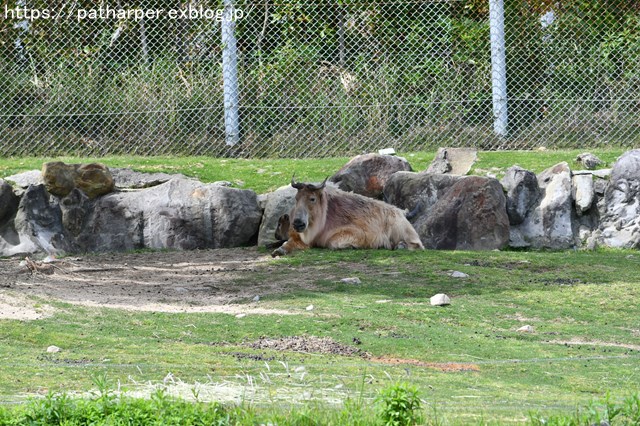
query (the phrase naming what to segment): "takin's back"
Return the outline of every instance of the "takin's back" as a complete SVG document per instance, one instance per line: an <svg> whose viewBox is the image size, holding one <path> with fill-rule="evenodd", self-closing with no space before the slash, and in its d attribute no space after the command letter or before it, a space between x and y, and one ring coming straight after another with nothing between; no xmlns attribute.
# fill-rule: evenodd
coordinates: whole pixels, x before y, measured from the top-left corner
<svg viewBox="0 0 640 426"><path fill-rule="evenodd" d="M416 231L406 218L404 212L396 207L383 202L352 193L333 188L327 187L325 193L327 200L327 209L325 225L310 245L335 249L346 248L380 248L395 249L399 248L418 249L424 248Z"/></svg>

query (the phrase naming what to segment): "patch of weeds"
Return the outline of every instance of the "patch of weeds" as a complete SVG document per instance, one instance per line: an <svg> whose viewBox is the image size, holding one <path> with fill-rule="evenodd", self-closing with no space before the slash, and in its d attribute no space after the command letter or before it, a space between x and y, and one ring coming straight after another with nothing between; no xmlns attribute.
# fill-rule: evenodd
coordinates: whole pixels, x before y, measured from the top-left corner
<svg viewBox="0 0 640 426"><path fill-rule="evenodd" d="M380 408L380 417L385 426L403 426L419 424L422 420L421 413L421 401L418 395L418 391L416 387L403 383L396 383L380 390L378 395L377 402Z"/></svg>
<svg viewBox="0 0 640 426"><path fill-rule="evenodd" d="M640 394L634 394L624 399L622 403L617 403L613 402L609 393L607 393L604 399L599 403L592 402L581 409L577 409L573 415L554 415L546 416L539 413L530 413L529 423L534 426L589 425L636 425L640 424Z"/></svg>

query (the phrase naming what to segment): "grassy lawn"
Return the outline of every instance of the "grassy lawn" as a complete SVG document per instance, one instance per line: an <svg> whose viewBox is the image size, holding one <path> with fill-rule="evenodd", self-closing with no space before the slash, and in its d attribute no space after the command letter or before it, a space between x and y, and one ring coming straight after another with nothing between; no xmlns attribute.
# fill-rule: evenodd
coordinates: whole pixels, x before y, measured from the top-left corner
<svg viewBox="0 0 640 426"><path fill-rule="evenodd" d="M346 398L372 400L379 388L402 380L418 387L428 414L436 409L439 419L454 424L489 420L501 423L522 422L532 413L566 413L610 393L617 401L638 391L640 368L640 293L640 256L637 252L615 251L585 252L438 252L347 251L335 253L319 249L272 261L236 278L236 286L252 286L264 280L287 283L301 280L304 285L262 296L259 307L295 311L298 315L249 315L241 318L226 314L141 313L102 308L94 309L53 302L57 313L50 318L29 322L0 320L1 365L0 392L1 402L19 402L28 395L43 395L51 391L86 392L94 388L93 377L106 373L112 388L150 393L156 383L190 399L199 388L202 396L218 385L224 394L241 392L258 407L286 407L310 399L327 406ZM367 356L311 353L252 348L248 344L266 336L274 339L288 336L329 337L347 347L361 349ZM443 291L453 299L450 307L430 307L430 296ZM345 284L335 277L360 277L362 284ZM53 343L65 348L61 353L47 354L44 349ZM452 278L448 273L454 270L468 274L469 278ZM533 325L534 332L517 332L522 325Z"/></svg>
<svg viewBox="0 0 640 426"><path fill-rule="evenodd" d="M178 173L197 178L204 182L212 182L222 180L230 181L235 187L255 190L258 194L271 191L289 183L293 171L300 180L317 181L332 175L347 162L349 158L303 159L222 159L207 157L120 157L86 158L65 157L55 158L0 158L0 178L24 171L41 169L43 162L50 161L81 162L99 161L111 167L127 167L144 172L155 172ZM528 151L505 151L481 152L471 174L484 174L489 173L500 177L508 167L516 164L535 172L539 172L561 161L567 161L573 169L582 167L574 161L577 155L583 151L575 150L534 152ZM427 152L399 153L409 161L415 171L424 171L436 154ZM610 167L623 150L592 150L591 152L599 156Z"/></svg>
<svg viewBox="0 0 640 426"><path fill-rule="evenodd" d="M539 251L463 252L435 251L412 252L371 250L333 252L315 249L285 258L266 261L234 275L233 285L246 290L264 282L281 283L278 291L262 294L258 303L240 299L238 303L293 313L239 316L220 313L182 313L138 312L82 306L39 298L36 306L52 305L54 316L34 321L0 320L0 408L18 406L28 398L59 391L83 395L97 388L96 377L106 376L110 390L128 391L132 396L150 396L159 389L194 400L238 401L251 415L237 422L287 424L285 417L315 419L294 424L370 424L371 416L360 423L344 418L343 403L371 408L380 389L401 381L416 386L423 401L423 421L430 424L515 424L555 415L574 416L577 409L607 396L616 403L640 391L640 252L611 250L551 252ZM200 158L118 158L100 159L109 165L148 171L175 171L209 180L243 180L244 187L263 192L287 183L292 171L310 180L321 179L337 170L347 159L311 160L227 160ZM538 172L560 161L572 162L578 152L481 153L476 169L498 172L515 163ZM339 349L330 353L301 349L282 350L254 345L262 338L331 338ZM42 159L0 159L0 176L40 167ZM415 169L424 170L433 154L419 153L407 156ZM428 299L436 293L447 293L453 301L448 307L432 307ZM610 164L623 152L594 152ZM359 277L361 284L342 283L340 278ZM60 353L46 353L49 344L64 347ZM465 272L467 278L453 278L451 271ZM525 324L534 327L530 332L516 331Z"/></svg>

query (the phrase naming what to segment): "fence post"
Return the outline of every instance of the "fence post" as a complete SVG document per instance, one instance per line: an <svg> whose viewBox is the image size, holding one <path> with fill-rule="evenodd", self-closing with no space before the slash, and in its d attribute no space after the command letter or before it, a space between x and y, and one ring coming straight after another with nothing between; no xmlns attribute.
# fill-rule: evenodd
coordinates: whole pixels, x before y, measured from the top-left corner
<svg viewBox="0 0 640 426"><path fill-rule="evenodd" d="M224 9L223 18L221 22L221 28L223 49L222 56L223 78L224 104L225 132L225 140L227 146L233 146L237 144L240 136L239 113L238 75L237 68L237 45L235 35L235 19L236 15L233 3L233 0L224 0Z"/></svg>
<svg viewBox="0 0 640 426"><path fill-rule="evenodd" d="M494 131L498 137L507 137L508 114L507 95L507 76L505 46L504 17L504 0L489 0L490 22L491 58L492 70L492 88L494 123Z"/></svg>

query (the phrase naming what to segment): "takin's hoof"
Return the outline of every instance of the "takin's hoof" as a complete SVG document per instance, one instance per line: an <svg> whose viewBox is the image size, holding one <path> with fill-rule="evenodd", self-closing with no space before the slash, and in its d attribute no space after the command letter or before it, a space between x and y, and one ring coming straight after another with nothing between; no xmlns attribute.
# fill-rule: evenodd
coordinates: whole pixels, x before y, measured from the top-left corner
<svg viewBox="0 0 640 426"><path fill-rule="evenodd" d="M282 256L286 255L286 252L282 246L272 252L271 255L273 257Z"/></svg>
<svg viewBox="0 0 640 426"><path fill-rule="evenodd" d="M408 246L406 242L402 241L398 243L395 248L397 250L404 250L408 249Z"/></svg>

